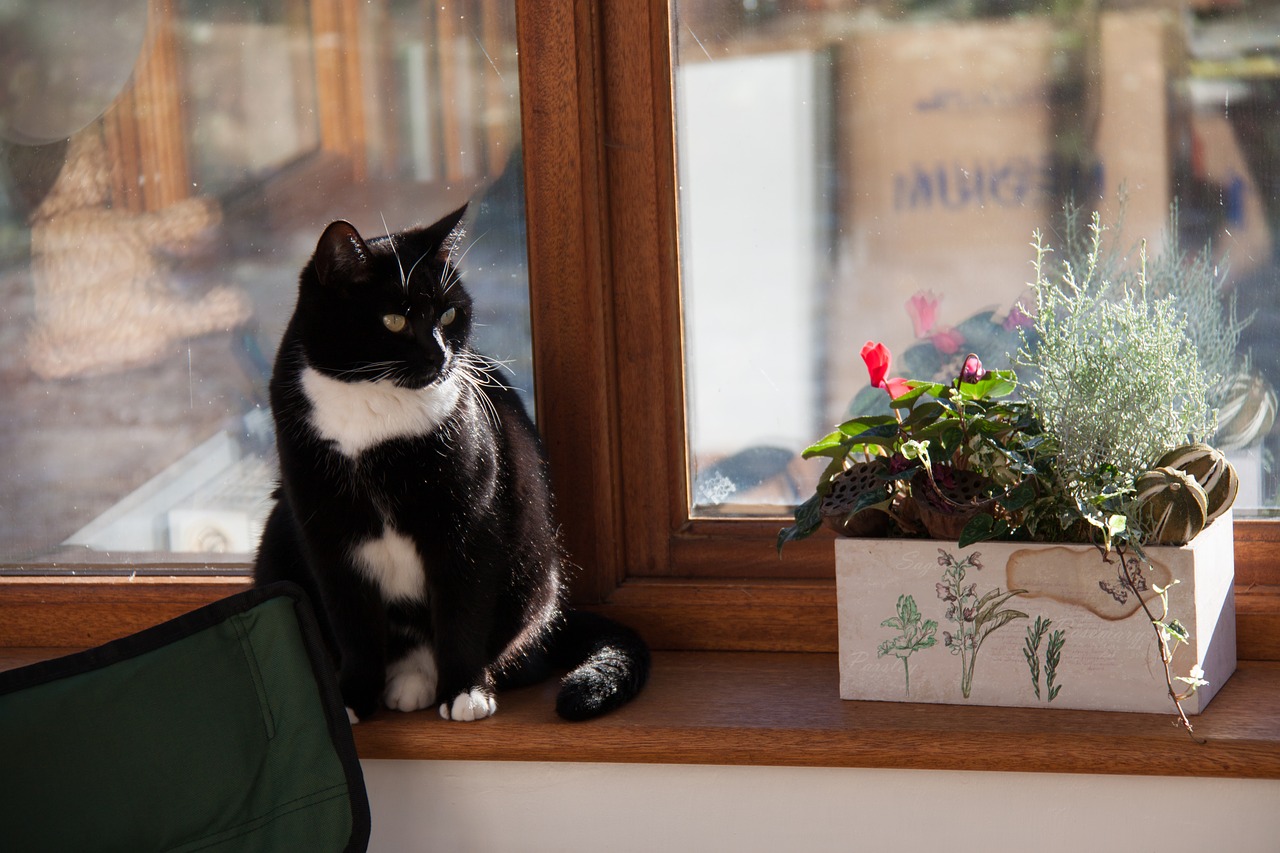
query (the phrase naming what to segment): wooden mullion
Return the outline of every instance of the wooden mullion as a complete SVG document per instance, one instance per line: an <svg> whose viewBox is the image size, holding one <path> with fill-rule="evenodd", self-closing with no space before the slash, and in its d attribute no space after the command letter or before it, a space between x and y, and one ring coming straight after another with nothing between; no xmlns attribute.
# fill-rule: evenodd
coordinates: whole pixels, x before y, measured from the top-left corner
<svg viewBox="0 0 1280 853"><path fill-rule="evenodd" d="M666 4L603 4L606 151L610 199L611 296L614 308L618 399L622 455L619 472L627 498L622 510L625 516L625 561L629 575L662 575L672 573L671 535L684 524L688 507L684 441L683 348L676 254L675 173L670 68L669 27Z"/></svg>
<svg viewBox="0 0 1280 853"><path fill-rule="evenodd" d="M678 186L675 123L674 77L674 49L672 39L673 12L670 4L656 3L649 6L651 21L650 85L654 93L653 108L655 177L657 228L653 246L659 260L662 314L667 320L659 350L667 382L663 404L668 416L665 426L665 461L669 500L667 515L670 530L677 532L686 528L691 504L691 471L687 457L687 405L684 368L685 348L679 248Z"/></svg>
<svg viewBox="0 0 1280 853"><path fill-rule="evenodd" d="M577 600L598 601L607 596L621 578L617 431L613 393L611 319L604 291L608 249L603 225L607 208L601 153L599 66L596 8L591 3L568 0L517 0L517 24L530 281L533 285L531 319L538 422L545 441L559 504L563 536L573 561L584 568L573 577L572 593Z"/></svg>

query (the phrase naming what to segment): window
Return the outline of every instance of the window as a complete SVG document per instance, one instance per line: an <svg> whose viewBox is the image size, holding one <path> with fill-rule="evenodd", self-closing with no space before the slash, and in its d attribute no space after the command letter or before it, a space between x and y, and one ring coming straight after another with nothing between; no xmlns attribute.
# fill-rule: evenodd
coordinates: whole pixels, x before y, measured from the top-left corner
<svg viewBox="0 0 1280 853"><path fill-rule="evenodd" d="M689 303L700 251L682 230L699 214L677 206L686 174L678 171L681 62L705 66L775 53L777 44L793 54L823 42L823 55L790 66L797 86L840 86L830 66L830 40L841 38L838 25L864 26L871 11L851 4L788 4L808 12L780 13L781 4L760 4L755 13L736 3L676 3L672 9L591 7L576 17L565 7L521 23L540 60L576 69L577 101L525 79L527 160L530 194L531 263L537 292L540 266L554 264L586 286L566 284L554 292L554 317L535 314L535 341L543 387L573 387L578 393L573 411L548 412L545 423L564 506L564 482L575 488L565 526L579 564L589 567L579 580L578 595L599 600L647 629L657 643L684 647L810 649L834 648L834 620L830 615L831 548L821 539L789 544L781 561L773 547L784 508L779 501L761 519L748 512L693 512L700 470L687 447L687 413L698 392L685 367L699 353L696 333L680 310ZM1271 522L1245 520L1237 524L1237 570L1240 583L1275 582L1266 569L1278 538ZM822 158L837 163L841 150L830 142L817 144L809 200L820 205L831 181ZM1260 201L1274 205L1275 159L1252 170ZM536 332L568 318L574 339L573 367L564 367L568 341L542 339ZM819 212L808 217L817 230L798 239L820 249L838 233ZM829 138L835 119L812 111L808 123L815 142ZM728 162L755 143L730 130ZM582 177L576 194L566 192L563 180L575 168ZM1247 83L1265 97L1274 97L1268 77ZM1167 198L1154 207L1150 222L1165 223ZM910 324L901 302L893 303L897 323ZM819 259L801 266L819 274L829 268ZM1172 84L1159 95L1163 103L1182 90ZM1226 68L1271 67L1254 59ZM842 404L858 389L853 385L840 391ZM827 216L838 198L827 194ZM802 442L818 432L797 433Z"/></svg>
<svg viewBox="0 0 1280 853"><path fill-rule="evenodd" d="M298 273L328 220L346 217L368 236L433 220L473 197L464 272L482 310L481 347L512 366L512 384L532 393L514 6L510 3L317 0L141 0L72 9L75 4L23 4L2 16L16 48L6 54L6 79L27 81L20 98L5 104L0 236L4 310L0 498L0 559L11 571L93 567L172 572L174 564L242 569L254 549L274 483L272 428L265 395L272 357L292 309Z"/></svg>
<svg viewBox="0 0 1280 853"><path fill-rule="evenodd" d="M682 315L683 298L696 283L681 277L681 263L697 263L697 250L682 243L677 173L677 70L702 45L719 63L725 45L769 55L765 36L790 44L786 54L812 52L812 38L791 35L796 20L808 21L800 34L821 32L838 23L857 25L871 7L849 3L699 3L655 4L517 0L515 16L530 292L529 312L539 423L546 438L566 541L580 569L573 592L637 625L658 648L833 650L836 642L831 543L818 537L790 545L780 561L773 546L785 508L762 501L764 517L738 512L692 512L699 470L690 466L686 428L688 403L696 394L686 382L685 357L699 348ZM317 80L347 81L318 99L323 157L303 162L320 171L344 161L350 123L323 111L347 102L352 69L335 70L338 53L316 59ZM1272 583L1280 533L1270 521L1237 523L1238 583ZM835 205L820 160L838 161L832 119L810 109L812 137L820 155L802 203ZM791 87L839 86L826 49L818 58L789 64ZM331 33L354 8L394 9L398 5L314 1ZM791 243L822 247L836 232L818 206L809 216L816 232L797 231ZM1218 66L1258 74L1248 85L1273 92L1267 55L1261 48L1246 62ZM281 210L305 202L316 184L310 181L281 188ZM315 223L287 268L290 279L314 239ZM1267 6L1247 29L1275 34ZM175 392L190 403L184 351ZM1269 205L1280 195L1271 183L1258 194ZM817 258L807 265L818 278L827 267ZM1256 180L1276 180L1273 171L1251 171ZM814 407L829 395L811 392ZM504 81L514 77L499 60ZM808 12L774 13L783 6ZM359 33L388 32L372 25ZM315 45L335 44L329 35Z"/></svg>
<svg viewBox="0 0 1280 853"><path fill-rule="evenodd" d="M1008 368L1019 346L1036 229L1062 255L1067 204L1100 212L1117 266L1133 270L1146 243L1155 287L1172 283L1157 272L1161 253L1181 253L1196 342L1217 382L1210 396L1222 415L1214 443L1226 450L1242 479L1236 516L1256 516L1280 506L1280 477L1273 434L1280 369L1272 306L1280 296L1280 150L1273 141L1280 130L1280 23L1275 6L1170 8L1165 4L1062 8L1040 3L773 4L683 0L674 4L674 86L692 515L696 518L773 516L810 495L816 471L798 461L797 452L852 413L887 412L883 393L870 388L857 350L869 339L885 342L896 357L892 375L939 380L953 378L970 350L989 367Z"/></svg>

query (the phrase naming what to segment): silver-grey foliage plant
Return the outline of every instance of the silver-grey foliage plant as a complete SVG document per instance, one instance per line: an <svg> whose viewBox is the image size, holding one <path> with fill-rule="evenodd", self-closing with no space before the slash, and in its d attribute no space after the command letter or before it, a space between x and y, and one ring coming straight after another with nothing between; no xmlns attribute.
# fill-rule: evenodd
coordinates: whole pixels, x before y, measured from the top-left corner
<svg viewBox="0 0 1280 853"><path fill-rule="evenodd" d="M1169 297L1186 320L1186 331L1196 348L1205 376L1218 378L1209 386L1208 401L1211 408L1222 407L1231 389L1230 378L1249 369L1249 357L1238 352L1242 334L1253 318L1239 316L1236 296L1225 289L1225 274L1213 259L1211 247L1207 245L1194 255L1184 254L1179 239L1179 212L1176 203L1172 208L1164 249L1145 264L1142 271L1148 296L1159 298ZM1084 223L1083 209L1070 200L1064 207L1062 244L1055 264L1050 262L1051 274L1061 276L1069 263L1082 268L1092 252L1097 277L1116 291L1138 286L1138 274L1128 268L1122 255L1116 250L1122 226L1118 221L1108 248L1101 251L1094 245L1095 233L1092 225ZM1123 191L1119 199L1121 220L1127 199ZM1096 224L1096 213L1090 223Z"/></svg>
<svg viewBox="0 0 1280 853"><path fill-rule="evenodd" d="M1030 377L1025 392L1047 435L1058 447L1057 468L1066 486L1080 498L1096 495L1100 485L1125 488L1166 449L1213 434L1217 416L1208 404L1208 391L1218 377L1205 375L1198 352L1188 332L1185 312L1174 295L1156 296L1149 287L1144 246L1139 272L1129 280L1111 280L1101 262L1103 226L1096 211L1090 220L1088 245L1081 262L1062 261L1051 274L1047 257L1052 251L1038 231L1033 235L1036 309L1033 326L1024 332L1017 360Z"/></svg>

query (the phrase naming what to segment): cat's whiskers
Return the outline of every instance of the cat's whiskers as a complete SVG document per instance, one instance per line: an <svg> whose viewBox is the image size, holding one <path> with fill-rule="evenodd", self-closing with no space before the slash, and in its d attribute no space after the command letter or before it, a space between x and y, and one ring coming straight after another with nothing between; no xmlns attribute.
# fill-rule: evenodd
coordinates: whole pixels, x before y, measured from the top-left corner
<svg viewBox="0 0 1280 853"><path fill-rule="evenodd" d="M483 383L479 382L475 374L465 370L460 370L457 375L461 381L470 387L474 399L478 402L486 420L495 430L500 429L500 417L495 406L483 389Z"/></svg>
<svg viewBox="0 0 1280 853"><path fill-rule="evenodd" d="M441 281L442 289L442 294L447 295L453 286L460 281L460 271L449 262L447 261L444 274Z"/></svg>
<svg viewBox="0 0 1280 853"><path fill-rule="evenodd" d="M498 359L479 353L468 353L479 363L483 365L485 370L498 371L505 370L513 376L517 375L511 365L516 361L513 359Z"/></svg>
<svg viewBox="0 0 1280 853"><path fill-rule="evenodd" d="M490 365L484 364L484 357L476 353L464 351L457 353L453 375L468 388L478 404L487 422L496 429L500 428L500 416L493 402L485 391L486 388L507 387L493 378Z"/></svg>
<svg viewBox="0 0 1280 853"><path fill-rule="evenodd" d="M395 244L393 235L390 232L384 215L380 213L380 218L384 226L384 230L393 255L396 261L404 290L408 293L408 278L406 274Z"/></svg>
<svg viewBox="0 0 1280 853"><path fill-rule="evenodd" d="M501 388L508 390L514 390L496 375L504 369L514 377L516 373L509 366L510 362L498 360L482 354L473 352L465 352L458 355L459 362L468 369L479 384L484 387Z"/></svg>
<svg viewBox="0 0 1280 853"><path fill-rule="evenodd" d="M429 257L430 253L424 253L412 264L406 277L404 282L406 290L408 290L408 280L410 280L419 263L423 260Z"/></svg>
<svg viewBox="0 0 1280 853"><path fill-rule="evenodd" d="M394 381L405 373L407 366L402 362L388 362L380 366L370 366L366 369L349 371L341 375L340 378L350 378L358 381L376 384L388 381Z"/></svg>
<svg viewBox="0 0 1280 853"><path fill-rule="evenodd" d="M373 362L348 369L336 374L338 378L358 378L363 380L376 382L391 376L399 369L404 366L404 362L400 360L389 360L387 361Z"/></svg>
<svg viewBox="0 0 1280 853"><path fill-rule="evenodd" d="M443 288L443 293L447 294L452 287L460 281L460 265L470 250L484 238L488 232L481 234L467 246L459 256L454 257L458 245L456 241L451 245L445 259L445 273L441 283Z"/></svg>

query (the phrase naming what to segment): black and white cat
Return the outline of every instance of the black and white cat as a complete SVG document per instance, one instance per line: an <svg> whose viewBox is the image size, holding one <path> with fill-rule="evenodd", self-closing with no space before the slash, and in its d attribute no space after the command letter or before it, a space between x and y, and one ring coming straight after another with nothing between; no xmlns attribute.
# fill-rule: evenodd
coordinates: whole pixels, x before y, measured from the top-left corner
<svg viewBox="0 0 1280 853"><path fill-rule="evenodd" d="M301 275L297 304L279 349L270 386L282 480L254 566L256 583L291 580L309 592L336 658L340 687L353 721L365 718L380 706L409 712L436 704L445 719L476 721L496 712L495 688L540 680L556 668L568 669L555 705L563 717L580 720L611 710L637 695L648 675L649 650L633 631L601 617L564 608L566 560L558 539L543 451L537 434L516 394L491 376L492 363L469 347L473 307L450 257L461 235L462 209L432 225L367 241L347 222L331 223Z"/></svg>

